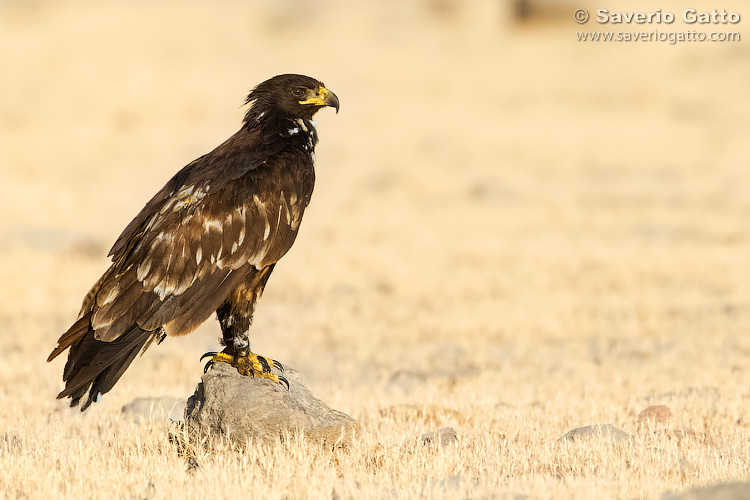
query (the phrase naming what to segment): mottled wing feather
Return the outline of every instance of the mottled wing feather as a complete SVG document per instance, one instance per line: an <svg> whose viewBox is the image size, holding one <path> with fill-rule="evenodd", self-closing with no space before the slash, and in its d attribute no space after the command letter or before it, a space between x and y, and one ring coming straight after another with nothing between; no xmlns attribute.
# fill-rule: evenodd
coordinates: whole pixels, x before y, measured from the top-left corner
<svg viewBox="0 0 750 500"><path fill-rule="evenodd" d="M244 268L234 271L225 269L226 276L222 277L223 273L216 273L210 276L211 283L205 283L206 289L203 294L184 294L179 297L178 306L175 313L169 321L165 323L165 330L170 335L182 335L190 332L206 320L221 304L231 292L244 281L246 276L251 270L251 265L247 264Z"/></svg>
<svg viewBox="0 0 750 500"><path fill-rule="evenodd" d="M155 222L153 216L169 197L173 196L179 186L197 170L202 164L206 162L222 148L223 144L210 153L198 158L187 165L171 178L163 188L153 196L135 218L129 223L115 242L108 255L112 257L114 262L121 260L139 240L138 236L150 229L150 223Z"/></svg>
<svg viewBox="0 0 750 500"><path fill-rule="evenodd" d="M96 306L92 312L92 326L94 330L100 330L109 327L116 319L124 317L143 293L143 284L136 279L132 269L128 269L123 273L112 274L102 285L95 299Z"/></svg>
<svg viewBox="0 0 750 500"><path fill-rule="evenodd" d="M295 179L283 173L295 171L283 163L296 160L279 159L275 184L264 180L267 176L248 174L216 191L205 186L184 185L176 187L171 195L151 204L151 214L143 217L141 225L132 229L132 234L113 249L117 258L113 265L114 271L100 286L95 298L96 306L92 314L92 325L97 339L107 341L115 340L134 324L147 331L155 330L166 324L169 336L188 333L208 318L253 267L259 269L274 263L286 253L296 237L297 227L291 223L293 210L301 216L306 200L298 200L295 206L283 191L294 192Z"/></svg>

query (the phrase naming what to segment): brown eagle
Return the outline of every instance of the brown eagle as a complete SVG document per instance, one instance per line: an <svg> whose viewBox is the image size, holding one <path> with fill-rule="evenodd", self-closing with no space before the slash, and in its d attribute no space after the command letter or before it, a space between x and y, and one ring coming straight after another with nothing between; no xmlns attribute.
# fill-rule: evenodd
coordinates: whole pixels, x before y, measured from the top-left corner
<svg viewBox="0 0 750 500"><path fill-rule="evenodd" d="M289 385L284 378L271 372L271 365L282 371L281 363L253 354L248 336L254 309L276 263L291 248L314 187L314 148L318 140L313 115L325 105L339 109L339 99L319 81L303 75L278 75L258 85L247 97L248 110L240 130L217 148L187 165L169 180L122 232L110 251L113 264L85 296L78 320L60 338L48 361L70 348L63 374L65 388L57 397L69 397L71 407L81 404L81 411L113 387L138 353L169 336L187 335L216 312L222 332L224 351L212 354L206 369L214 362L228 362L244 375L259 376Z"/></svg>

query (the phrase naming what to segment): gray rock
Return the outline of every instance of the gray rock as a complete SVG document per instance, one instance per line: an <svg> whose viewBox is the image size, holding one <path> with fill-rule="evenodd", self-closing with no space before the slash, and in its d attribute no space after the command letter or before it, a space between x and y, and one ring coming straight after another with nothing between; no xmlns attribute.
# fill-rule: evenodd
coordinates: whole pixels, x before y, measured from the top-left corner
<svg viewBox="0 0 750 500"><path fill-rule="evenodd" d="M669 491L661 495L661 500L746 500L750 499L750 483L746 482L742 483L726 483L713 485L689 490L680 494L675 494Z"/></svg>
<svg viewBox="0 0 750 500"><path fill-rule="evenodd" d="M167 397L149 398L141 397L133 400L122 407L122 412L124 416L134 421L159 422L180 421L184 418L184 414L187 401L183 398Z"/></svg>
<svg viewBox="0 0 750 500"><path fill-rule="evenodd" d="M576 428L568 432L557 441L569 441L573 442L596 439L604 441L610 441L614 443L621 443L630 440L630 435L610 424L596 424L594 425Z"/></svg>
<svg viewBox="0 0 750 500"><path fill-rule="evenodd" d="M283 374L290 384L289 391L280 384L267 379L249 377L240 375L236 369L225 363L217 363L204 375L195 392L188 400L186 412L186 429L191 439L209 437L228 438L233 444L242 447L249 441L273 441L287 434L301 432L308 439L333 447L348 445L359 430L359 424L346 414L332 409L312 394L303 384L296 370L286 368Z"/></svg>
<svg viewBox="0 0 750 500"><path fill-rule="evenodd" d="M433 432L429 432L421 435L422 442L426 445L434 443L438 443L442 446L446 446L450 444L458 441L457 433L452 427L445 427Z"/></svg>

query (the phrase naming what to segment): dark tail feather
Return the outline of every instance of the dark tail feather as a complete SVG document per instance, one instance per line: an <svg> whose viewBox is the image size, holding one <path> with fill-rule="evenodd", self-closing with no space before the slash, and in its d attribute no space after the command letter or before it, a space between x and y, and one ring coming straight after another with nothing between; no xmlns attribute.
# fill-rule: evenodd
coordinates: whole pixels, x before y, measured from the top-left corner
<svg viewBox="0 0 750 500"><path fill-rule="evenodd" d="M58 341L58 347L51 353L49 361L70 346L70 351L63 375L67 387L56 397L60 399L66 397L71 397L70 407L76 407L83 397L89 393L81 407L81 411L85 410L99 395L108 392L119 379L138 353L147 348L158 332L143 330L134 325L113 341L107 342L100 341L94 338L94 332L90 328L90 315L86 315L75 323Z"/></svg>
<svg viewBox="0 0 750 500"><path fill-rule="evenodd" d="M62 335L58 341L58 346L52 351L46 362L50 362L63 352L75 342L82 338L86 334L89 329L90 321L90 315L87 315L77 320L70 328L67 332Z"/></svg>

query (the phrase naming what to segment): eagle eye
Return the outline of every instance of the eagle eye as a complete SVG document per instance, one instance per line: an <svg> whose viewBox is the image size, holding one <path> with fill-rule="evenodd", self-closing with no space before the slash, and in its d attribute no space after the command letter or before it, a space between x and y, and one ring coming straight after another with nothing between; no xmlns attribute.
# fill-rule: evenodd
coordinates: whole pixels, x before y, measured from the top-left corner
<svg viewBox="0 0 750 500"><path fill-rule="evenodd" d="M301 97L305 95L305 89L301 87L296 87L292 89L292 94L296 97Z"/></svg>

